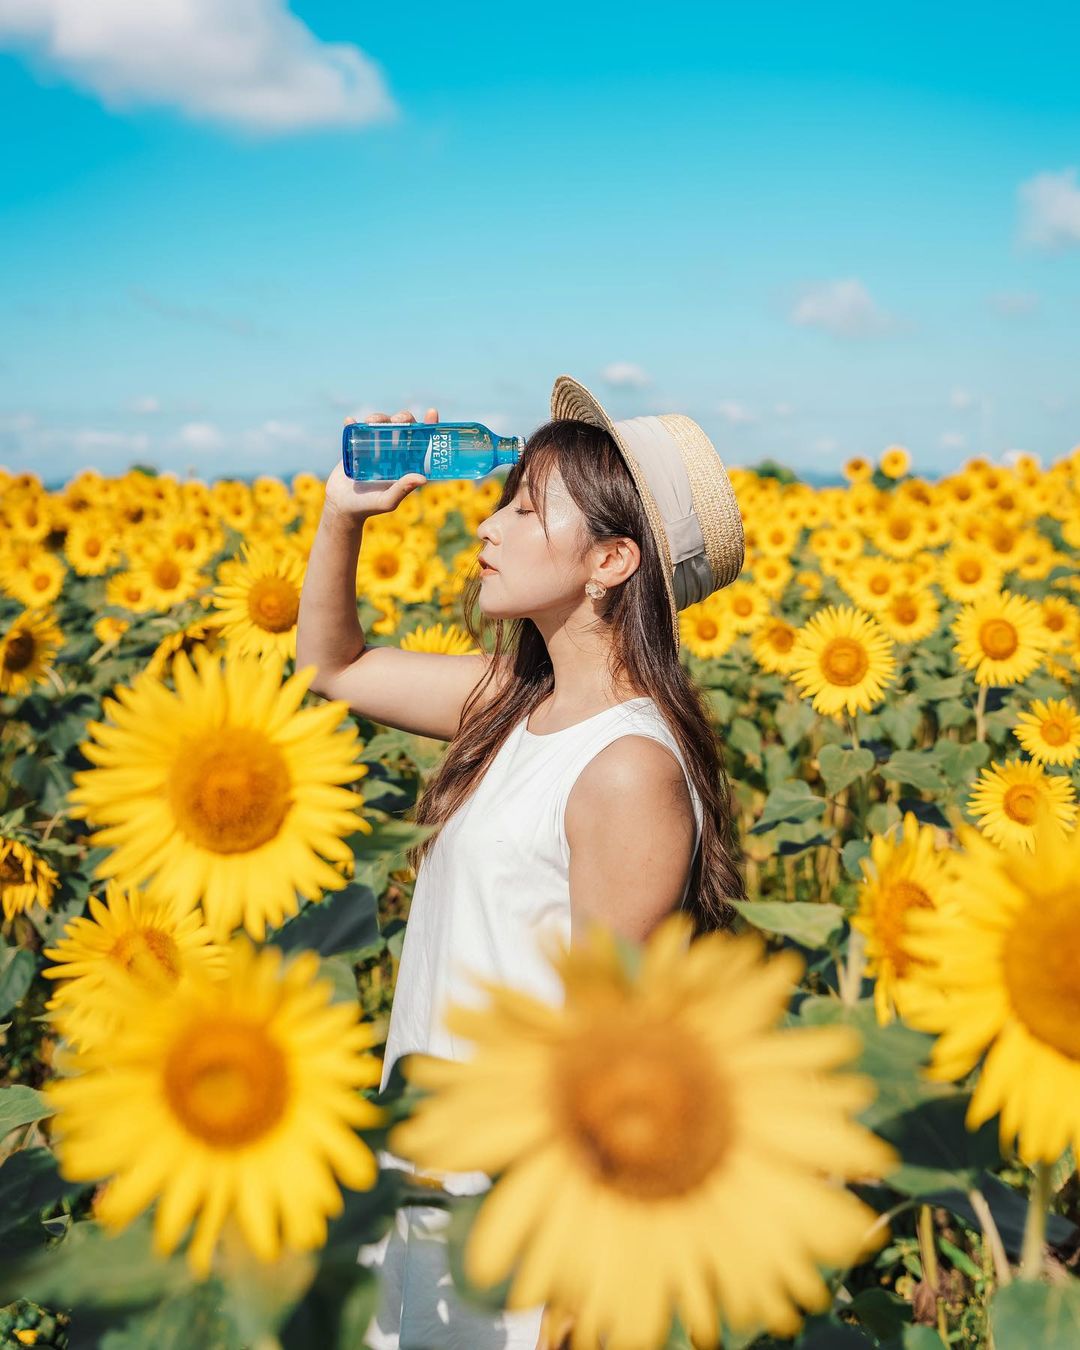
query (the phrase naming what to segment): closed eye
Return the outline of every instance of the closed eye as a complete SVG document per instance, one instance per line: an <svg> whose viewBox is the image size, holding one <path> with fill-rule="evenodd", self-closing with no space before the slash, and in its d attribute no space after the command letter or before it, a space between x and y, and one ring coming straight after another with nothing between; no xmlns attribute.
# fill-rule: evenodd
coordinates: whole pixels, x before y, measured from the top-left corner
<svg viewBox="0 0 1080 1350"><path fill-rule="evenodd" d="M526 514L532 514L531 510L527 510L522 508L516 508L515 513L519 515Z"/></svg>

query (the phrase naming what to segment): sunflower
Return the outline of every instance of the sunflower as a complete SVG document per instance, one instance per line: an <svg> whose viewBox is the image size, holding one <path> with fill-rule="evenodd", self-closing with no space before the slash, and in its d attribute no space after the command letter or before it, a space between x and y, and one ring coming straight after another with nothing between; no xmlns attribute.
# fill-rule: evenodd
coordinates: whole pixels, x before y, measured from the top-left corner
<svg viewBox="0 0 1080 1350"><path fill-rule="evenodd" d="M905 447L898 445L891 445L882 453L879 463L881 471L886 477L896 480L901 478L908 472L911 462L911 455Z"/></svg>
<svg viewBox="0 0 1080 1350"><path fill-rule="evenodd" d="M160 641L148 660L144 669L149 674L162 679L171 674L173 662L177 653L183 651L190 655L197 649L204 650L208 653L216 653L224 645L218 615L208 615L202 618L194 620L167 635Z"/></svg>
<svg viewBox="0 0 1080 1350"><path fill-rule="evenodd" d="M876 615L882 626L897 643L910 643L920 641L937 631L940 619L940 610L930 590L900 590L891 595L885 606Z"/></svg>
<svg viewBox="0 0 1080 1350"><path fill-rule="evenodd" d="M371 600L372 605L379 611L381 617L369 624L371 632L384 636L391 635L397 632L403 617L401 610L389 597L378 600Z"/></svg>
<svg viewBox="0 0 1080 1350"><path fill-rule="evenodd" d="M152 607L166 610L192 597L207 584L207 578L192 559L171 549L155 549L144 554L131 570L135 579L143 584L146 595Z"/></svg>
<svg viewBox="0 0 1080 1350"><path fill-rule="evenodd" d="M1029 710L1020 713L1014 733L1022 746L1035 760L1046 764L1071 765L1080 754L1080 715L1068 700L1033 700Z"/></svg>
<svg viewBox="0 0 1080 1350"><path fill-rule="evenodd" d="M717 594L717 606L726 608L737 633L751 633L763 624L770 615L769 597L755 583L744 581L736 581Z"/></svg>
<svg viewBox="0 0 1080 1350"><path fill-rule="evenodd" d="M787 560L796 550L802 527L799 521L780 517L762 525L757 532L756 545L759 552L768 557Z"/></svg>
<svg viewBox="0 0 1080 1350"><path fill-rule="evenodd" d="M844 567L838 576L840 584L857 606L875 613L884 608L893 592L903 584L895 560L875 555L865 555Z"/></svg>
<svg viewBox="0 0 1080 1350"><path fill-rule="evenodd" d="M156 603L145 580L128 571L121 571L106 580L105 604L109 606L123 608L136 613L146 612L156 608Z"/></svg>
<svg viewBox="0 0 1080 1350"><path fill-rule="evenodd" d="M58 875L54 868L31 847L14 836L0 833L0 905L5 919L12 920L15 914L25 912L35 905L48 909L58 882Z"/></svg>
<svg viewBox="0 0 1080 1350"><path fill-rule="evenodd" d="M55 1111L53 1135L62 1174L75 1181L107 1180L95 1203L95 1217L111 1230L123 1229L156 1199L152 1245L159 1256L174 1252L193 1218L196 1224L186 1257L195 1276L206 1278L223 1224L231 1218L259 1261L275 1262L284 1250L308 1251L326 1242L327 1218L343 1210L336 1178L352 1189L369 1189L377 1178L377 1162L353 1127L384 1123L386 1112L355 1091L380 1082L381 1061L368 1052L379 1034L374 1023L361 1023L356 1002L331 1002L332 983L317 978L318 956L305 951L283 966L283 952L271 945L258 952L242 934L229 943L226 975L214 980L195 970L165 998L125 988L119 1028L108 1043L72 1053L71 1075L45 1084L44 1095Z"/></svg>
<svg viewBox="0 0 1080 1350"><path fill-rule="evenodd" d="M962 665L975 671L975 682L981 685L1005 686L1021 682L1038 667L1046 651L1049 641L1038 604L1024 596L1003 591L966 604L953 621L953 631L956 637L956 655Z"/></svg>
<svg viewBox="0 0 1080 1350"><path fill-rule="evenodd" d="M957 859L956 904L949 912L913 914L908 946L926 962L917 972L947 999L905 1016L917 1029L938 1033L925 1074L936 1081L963 1079L986 1053L964 1123L973 1131L1000 1111L999 1136L1003 1152L1010 1152L1013 1139L1024 1163L1055 1163L1069 1143L1080 1154L1080 896L1075 880L1080 873L1080 835L1039 827L1031 854L1006 853L984 842L971 827L960 826L961 852Z"/></svg>
<svg viewBox="0 0 1080 1350"><path fill-rule="evenodd" d="M62 1034L79 1048L107 1042L120 1023L112 983L114 976L135 981L162 999L171 997L178 982L194 969L212 976L222 973L225 949L215 944L198 908L180 916L171 905L154 901L136 889L126 890L113 880L106 882L105 901L89 896L90 917L77 916L67 921L63 937L43 954L58 963L43 970L43 977L61 982L45 1008Z"/></svg>
<svg viewBox="0 0 1080 1350"><path fill-rule="evenodd" d="M793 573L793 566L787 559L766 554L762 554L753 560L752 569L754 582L765 595L772 598L782 595Z"/></svg>
<svg viewBox="0 0 1080 1350"><path fill-rule="evenodd" d="M844 711L853 714L859 709L867 710L884 698L884 689L895 677L894 643L880 624L871 616L846 606L830 606L816 612L800 630L792 655L791 677L804 697L811 697L814 710L822 714L837 716Z"/></svg>
<svg viewBox="0 0 1080 1350"><path fill-rule="evenodd" d="M403 582L419 559L419 555L401 545L393 535L384 538L372 532L371 540L365 539L357 562L356 579L358 593L368 596L373 602L387 598L400 599Z"/></svg>
<svg viewBox="0 0 1080 1350"><path fill-rule="evenodd" d="M1033 845L1036 821L1043 806L1048 807L1053 819L1062 827L1071 829L1076 818L1075 792L1068 778L1058 775L1048 775L1037 762L1013 759L991 765L981 771L968 802L968 811L979 819L977 823L990 840L1003 847L1030 849Z"/></svg>
<svg viewBox="0 0 1080 1350"><path fill-rule="evenodd" d="M862 1075L831 1073L858 1052L859 1038L849 1026L776 1028L805 963L790 950L764 961L760 938L712 932L690 942L692 920L675 910L627 962L608 929L593 924L580 945L547 951L563 982L566 1003L558 1008L490 981L477 982L492 996L489 1007L448 1006L443 1024L478 1047L473 1060L453 1061L412 1053L401 1064L407 1081L431 1093L388 1135L388 1146L422 1167L499 1172L473 1223L464 1252L465 1274L479 1286L491 1286L514 1271L505 1306L515 1310L550 1302L576 1318L575 1343L647 1346L663 1344L675 1311L696 1343L716 1343L719 1313L735 1332L763 1326L779 1337L796 1333L806 1308L823 1310L831 1300L817 1265L848 1266L885 1240L872 1211L835 1179L878 1177L896 1166L896 1153L851 1118L873 1098L874 1086ZM768 1213L769 1223L747 1223L748 1215Z"/></svg>
<svg viewBox="0 0 1080 1350"><path fill-rule="evenodd" d="M985 551L977 546L965 543L952 545L940 558L938 583L949 598L962 603L968 603L998 591L1003 577L1003 568L997 560L988 556Z"/></svg>
<svg viewBox="0 0 1080 1350"><path fill-rule="evenodd" d="M796 627L777 616L771 616L754 632L750 640L752 654L762 669L770 673L787 674L792 667L792 655L798 635Z"/></svg>
<svg viewBox="0 0 1080 1350"><path fill-rule="evenodd" d="M843 475L851 483L865 482L873 476L873 465L870 460L862 456L855 456L848 459L843 466Z"/></svg>
<svg viewBox="0 0 1080 1350"><path fill-rule="evenodd" d="M897 503L890 507L875 523L870 532L871 540L881 552L893 558L906 558L912 556L925 546L926 536L921 517L913 506Z"/></svg>
<svg viewBox="0 0 1080 1350"><path fill-rule="evenodd" d="M1050 648L1054 651L1068 650L1075 642L1080 631L1080 611L1063 596L1051 595L1044 598L1039 602L1043 624L1050 636Z"/></svg>
<svg viewBox="0 0 1080 1350"><path fill-rule="evenodd" d="M95 621L92 627L92 632L101 645L118 643L130 626L130 621L113 615L105 615Z"/></svg>
<svg viewBox="0 0 1080 1350"><path fill-rule="evenodd" d="M429 626L416 628L402 638L399 645L402 650L458 655L465 654L474 654L479 651L466 631L456 624L444 625L440 623Z"/></svg>
<svg viewBox="0 0 1080 1350"><path fill-rule="evenodd" d="M48 682L48 673L58 652L64 641L64 635L54 621L51 611L28 608L16 617L0 637L0 694L23 695L36 684Z"/></svg>
<svg viewBox="0 0 1080 1350"><path fill-rule="evenodd" d="M932 909L948 902L949 854L937 847L935 827L920 824L912 812L905 812L900 837L872 836L870 857L860 861L864 877L858 888L858 910L851 920L851 926L866 936L867 974L875 978L874 999L877 1021L883 1025L891 1021L898 1008L902 1015L911 966L918 962L906 949L907 918L913 909Z"/></svg>
<svg viewBox="0 0 1080 1350"><path fill-rule="evenodd" d="M80 576L100 576L115 566L119 552L118 541L104 517L79 520L68 529L64 543L64 552L74 571Z"/></svg>
<svg viewBox="0 0 1080 1350"><path fill-rule="evenodd" d="M298 910L297 892L311 900L347 884L333 865L352 854L345 837L373 829L361 814L362 796L340 785L364 777L369 767L357 762L357 732L352 724L335 731L348 709L342 700L298 710L315 670L308 665L281 683L282 658L234 657L222 668L221 659L197 648L192 659L180 652L174 662L175 693L146 671L103 702L110 723L88 722L83 753L97 768L75 772L71 815L104 824L91 841L113 849L94 872L133 887L152 877L149 892L185 910L201 902L214 935L220 939L241 922L256 939Z"/></svg>
<svg viewBox="0 0 1080 1350"><path fill-rule="evenodd" d="M295 660L297 618L306 567L299 559L282 554L265 545L245 544L242 559L225 584L219 584L214 592L214 601L219 617L219 625L232 653L261 655L272 651Z"/></svg>
<svg viewBox="0 0 1080 1350"><path fill-rule="evenodd" d="M67 569L63 561L54 554L38 550L23 563L9 564L0 569L0 581L9 594L28 608L42 608L53 604L61 593L67 574Z"/></svg>
<svg viewBox="0 0 1080 1350"><path fill-rule="evenodd" d="M702 660L718 659L729 650L739 635L729 611L718 604L708 600L689 607L679 613L679 621L681 641L693 655Z"/></svg>

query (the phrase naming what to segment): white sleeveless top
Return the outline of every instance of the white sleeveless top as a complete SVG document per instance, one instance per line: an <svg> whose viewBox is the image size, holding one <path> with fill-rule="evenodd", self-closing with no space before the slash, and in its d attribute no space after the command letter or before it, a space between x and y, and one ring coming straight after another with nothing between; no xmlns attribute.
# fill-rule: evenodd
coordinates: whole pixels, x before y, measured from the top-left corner
<svg viewBox="0 0 1080 1350"><path fill-rule="evenodd" d="M643 735L660 741L672 751L686 775L696 821L695 856L700 843L703 811L680 749L655 701L644 695L613 706L574 725L552 733L531 733L525 718L509 733L473 793L445 823L417 872L393 998L380 1090L384 1090L395 1059L414 1050L454 1060L470 1058L474 1046L443 1027L440 1014L448 1001L483 1007L488 996L473 986L469 972L510 986L553 1004L562 1003L561 981L541 951L540 934L554 932L570 943L569 849L563 820L567 801L579 773L598 752L623 735ZM439 1173L447 1190L459 1194L480 1192L491 1184L483 1172ZM382 1165L412 1166L383 1150Z"/></svg>

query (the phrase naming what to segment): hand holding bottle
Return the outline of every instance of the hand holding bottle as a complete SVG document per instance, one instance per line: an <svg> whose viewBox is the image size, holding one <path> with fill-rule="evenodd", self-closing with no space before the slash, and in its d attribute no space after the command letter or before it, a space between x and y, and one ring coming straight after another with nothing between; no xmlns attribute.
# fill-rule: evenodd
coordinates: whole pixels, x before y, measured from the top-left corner
<svg viewBox="0 0 1080 1350"><path fill-rule="evenodd" d="M344 516L360 519L393 511L410 492L427 481L425 475L413 473L407 474L390 484L384 481L362 481L347 476L340 458L326 481L325 506ZM370 414L366 420L372 423L415 423L416 419L410 411L402 410L391 416L382 412ZM426 423L437 423L439 419L438 409L429 408L422 419ZM345 425L354 423L356 418L346 418Z"/></svg>

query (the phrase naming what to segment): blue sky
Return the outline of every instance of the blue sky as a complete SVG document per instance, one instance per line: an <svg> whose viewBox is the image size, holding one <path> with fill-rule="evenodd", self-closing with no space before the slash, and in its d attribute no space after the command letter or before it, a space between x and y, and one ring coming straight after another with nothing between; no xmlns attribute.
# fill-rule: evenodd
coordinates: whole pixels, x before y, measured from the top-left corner
<svg viewBox="0 0 1080 1350"><path fill-rule="evenodd" d="M918 468L933 475L974 454L1030 449L1049 462L1080 441L1080 90L1076 78L1080 12L1075 6L906 5L894 14L853 5L678 4L639 10L613 5L355 7L326 0L175 0L168 10L130 0L0 0L0 114L7 129L0 180L0 463L57 481L86 464L114 473L135 460L202 474L331 470L344 414L436 405L445 420L481 419L498 432L526 434L547 417L552 379L566 371L594 390L614 417L677 410L695 417L732 464L773 456L800 469L830 473L847 455L907 444Z"/></svg>

